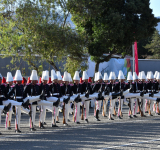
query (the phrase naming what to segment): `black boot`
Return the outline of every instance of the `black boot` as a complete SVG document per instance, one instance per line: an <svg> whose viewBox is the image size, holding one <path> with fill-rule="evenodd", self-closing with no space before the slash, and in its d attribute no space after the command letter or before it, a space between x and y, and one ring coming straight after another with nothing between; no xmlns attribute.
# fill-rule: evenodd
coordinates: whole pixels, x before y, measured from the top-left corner
<svg viewBox="0 0 160 150"><path fill-rule="evenodd" d="M37 130L33 127L34 128L30 128L30 131L35 131Z"/></svg>
<svg viewBox="0 0 160 150"><path fill-rule="evenodd" d="M119 115L118 118L118 119L122 119Z"/></svg>
<svg viewBox="0 0 160 150"><path fill-rule="evenodd" d="M10 127L8 127L8 130L12 130L12 128Z"/></svg>
<svg viewBox="0 0 160 150"><path fill-rule="evenodd" d="M55 118L54 120L54 124L52 124L52 127L58 127L56 124Z"/></svg>
<svg viewBox="0 0 160 150"><path fill-rule="evenodd" d="M130 119L134 118L130 115L127 117Z"/></svg>
<svg viewBox="0 0 160 150"><path fill-rule="evenodd" d="M85 122L88 123L89 123L88 119L85 119Z"/></svg>
<svg viewBox="0 0 160 150"><path fill-rule="evenodd" d="M47 125L46 121L45 123L44 121L43 125Z"/></svg>
<svg viewBox="0 0 160 150"><path fill-rule="evenodd" d="M19 130L18 125L17 123L17 129L14 131L17 133L21 133L21 130Z"/></svg>
<svg viewBox="0 0 160 150"><path fill-rule="evenodd" d="M46 127L44 127L42 122L40 122L40 129L44 129Z"/></svg>
<svg viewBox="0 0 160 150"><path fill-rule="evenodd" d="M99 114L99 110L97 110L96 113L96 120L99 121L100 121L98 116Z"/></svg>
<svg viewBox="0 0 160 150"><path fill-rule="evenodd" d="M52 127L59 127L55 124L52 124Z"/></svg>
<svg viewBox="0 0 160 150"><path fill-rule="evenodd" d="M112 117L107 120L114 120Z"/></svg>
<svg viewBox="0 0 160 150"><path fill-rule="evenodd" d="M7 113L11 107L11 103L8 104L8 105L4 107L3 112L4 114L8 114Z"/></svg>
<svg viewBox="0 0 160 150"><path fill-rule="evenodd" d="M32 121L32 128L30 128L30 131L36 131L36 129L35 129Z"/></svg>

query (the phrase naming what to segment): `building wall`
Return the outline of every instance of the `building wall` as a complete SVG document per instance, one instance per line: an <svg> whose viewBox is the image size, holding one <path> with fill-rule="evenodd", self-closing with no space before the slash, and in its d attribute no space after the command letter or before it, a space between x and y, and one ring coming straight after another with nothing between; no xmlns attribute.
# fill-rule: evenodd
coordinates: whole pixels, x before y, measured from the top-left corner
<svg viewBox="0 0 160 150"><path fill-rule="evenodd" d="M138 62L139 67L139 71L145 71L146 75L148 71L153 71L151 72L155 73L155 71L159 71L160 73L160 60L156 59L158 60L154 59L139 59ZM133 71L133 60L130 60L131 64L131 68Z"/></svg>

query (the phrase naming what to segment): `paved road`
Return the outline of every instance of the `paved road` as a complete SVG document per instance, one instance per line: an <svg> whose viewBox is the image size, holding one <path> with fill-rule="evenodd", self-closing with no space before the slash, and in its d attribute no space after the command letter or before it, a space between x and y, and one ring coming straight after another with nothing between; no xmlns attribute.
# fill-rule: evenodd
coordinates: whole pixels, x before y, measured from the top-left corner
<svg viewBox="0 0 160 150"><path fill-rule="evenodd" d="M51 113L47 111L47 116L46 123L47 121L46 129L40 129L37 127L37 132L30 132L28 126L28 116L24 114L21 121L22 125L21 130L24 131L20 134L14 134L14 128L10 131L6 131L3 126L5 117L2 115L2 123L0 131L4 134L0 136L0 149L23 150L28 150L33 149L37 150L44 149L55 149L53 150L65 149L69 150L76 149L81 149L79 150L86 149L88 150L93 149L127 149L125 150L132 149L153 149L157 150L160 149L160 116L147 117L143 118L139 117L136 119L128 119L127 114L127 110L125 107L124 112L124 119L122 120L115 119L114 121L110 121L106 118L105 118L100 115L101 122L94 121L93 113L93 109L90 110L89 123L90 124L86 124L83 120L80 125L75 124L72 120L69 123L70 127L64 127L62 124L62 113L60 113L60 119L61 123L60 123L58 128L51 128ZM38 124L38 114L36 118L37 126ZM12 119L12 126L13 128L14 121ZM72 115L70 115L70 119L72 119Z"/></svg>

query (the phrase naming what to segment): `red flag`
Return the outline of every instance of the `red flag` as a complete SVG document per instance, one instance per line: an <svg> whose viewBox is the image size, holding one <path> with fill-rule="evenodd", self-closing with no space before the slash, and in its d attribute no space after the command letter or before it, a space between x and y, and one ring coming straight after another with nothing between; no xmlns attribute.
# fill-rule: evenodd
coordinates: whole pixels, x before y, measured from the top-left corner
<svg viewBox="0 0 160 150"><path fill-rule="evenodd" d="M137 41L134 42L134 46L135 60L135 71L137 75L139 74L138 61L138 56L137 45Z"/></svg>

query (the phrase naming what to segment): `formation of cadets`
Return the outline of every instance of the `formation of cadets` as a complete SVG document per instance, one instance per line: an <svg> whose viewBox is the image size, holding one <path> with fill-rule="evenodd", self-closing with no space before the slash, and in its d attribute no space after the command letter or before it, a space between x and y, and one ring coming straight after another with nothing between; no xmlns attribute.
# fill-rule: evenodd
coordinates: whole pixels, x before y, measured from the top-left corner
<svg viewBox="0 0 160 150"><path fill-rule="evenodd" d="M110 72L109 77L105 72L103 78L100 72L95 73L94 79L95 83L92 83L91 78L89 78L86 71L83 71L82 79L79 77L79 73L80 72L76 71L72 81L71 75L67 72L64 72L63 79L59 71L55 72L54 70L51 70L51 79L49 76L49 71L43 71L42 76L38 81L37 71L33 69L31 75L28 79L27 84L22 76L20 70L17 70L13 80L12 74L9 71L7 74L6 82L4 77L0 73L0 125L1 123L1 114L2 112L6 114L5 129L11 130L11 122L13 111L14 109L15 119L15 133L21 133L20 123L21 117L21 113L25 113L29 115L29 127L31 131L36 131L35 127L36 107L39 106L40 115L39 116L39 128L44 129L46 113L46 109L52 112L51 127L57 127L57 123L59 123L59 111L63 109L63 125L67 127L69 120L69 113L73 113L73 121L79 125L81 120L83 120L87 123L89 123L88 117L89 113L90 104L95 106L94 109L94 116L97 121L100 121L99 114L102 107L102 116L106 118L106 114L108 111L108 119L113 121L116 115L118 119L123 119L123 105L126 104L129 108L128 113L128 117L131 118L137 117L136 114L140 114L141 117L145 117L146 112L150 117L154 111L156 115L160 115L159 111L160 101L159 85L160 77L160 73L156 71L154 75L151 71L147 73L147 77L144 72L145 71L140 72L138 76L135 72L128 72L127 82L123 73L120 69L117 79L114 72ZM118 110L116 113L116 102L118 102ZM108 102L110 102L109 109L107 112Z"/></svg>

